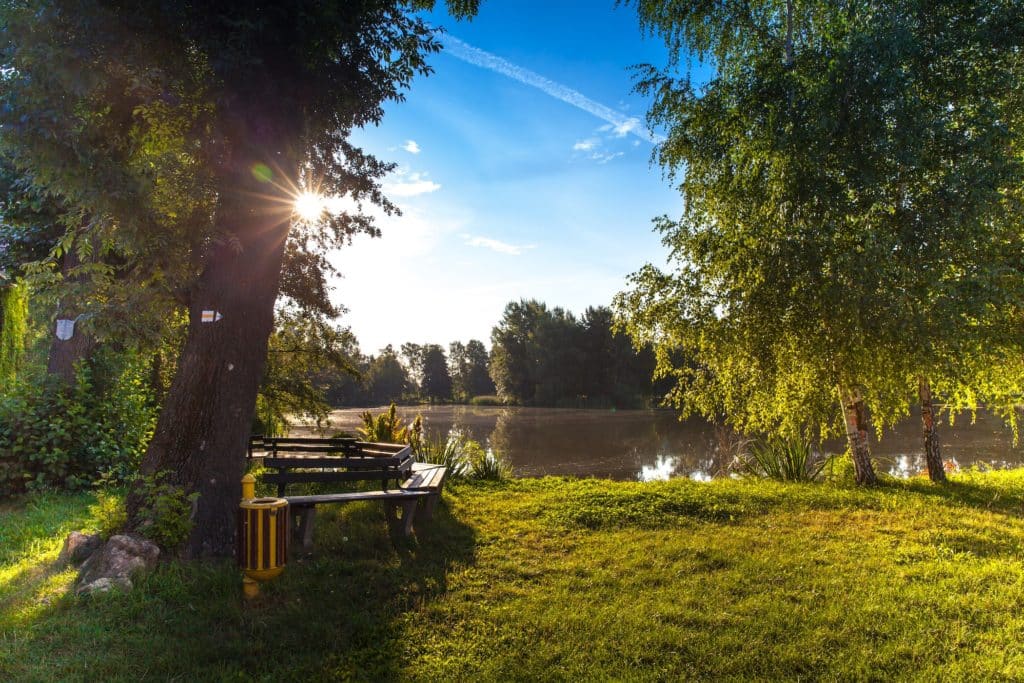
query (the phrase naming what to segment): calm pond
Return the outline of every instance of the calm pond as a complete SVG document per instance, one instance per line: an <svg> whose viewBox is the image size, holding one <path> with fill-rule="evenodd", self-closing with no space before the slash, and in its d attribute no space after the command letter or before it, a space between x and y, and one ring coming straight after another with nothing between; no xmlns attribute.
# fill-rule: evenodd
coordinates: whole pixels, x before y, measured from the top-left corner
<svg viewBox="0 0 1024 683"><path fill-rule="evenodd" d="M721 472L730 464L729 436L702 420L678 421L670 411L617 411L457 406L413 406L398 408L404 421L409 422L418 414L423 415L428 434L447 433L454 428L505 456L512 464L516 476L570 475L630 480L649 480L683 476L702 480ZM1024 465L1024 446L1013 446L1011 432L995 417L981 412L973 425L969 416L959 418L951 429L944 419L939 427L943 459L953 459L961 467L983 464L997 469ZM918 420L909 419L876 441L872 435L872 447L877 468L898 476L910 476L925 469ZM353 431L361 424L360 415L364 409L342 409L331 413L331 429ZM827 450L840 451L846 447L841 441L826 444ZM371 408L375 415L386 407Z"/></svg>

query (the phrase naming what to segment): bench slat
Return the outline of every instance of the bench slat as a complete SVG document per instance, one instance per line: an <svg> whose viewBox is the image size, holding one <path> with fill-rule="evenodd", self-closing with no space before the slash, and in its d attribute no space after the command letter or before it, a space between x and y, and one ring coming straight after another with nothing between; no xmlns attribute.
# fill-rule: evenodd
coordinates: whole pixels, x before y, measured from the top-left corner
<svg viewBox="0 0 1024 683"><path fill-rule="evenodd" d="M265 452L296 452L327 453L336 452L355 453L360 452L360 449L354 447L347 447L331 445L279 445L275 447L269 447L261 449Z"/></svg>
<svg viewBox="0 0 1024 683"><path fill-rule="evenodd" d="M400 485L402 488L408 490L420 490L429 491L435 493L439 491L447 474L447 468L441 466L437 466L417 470L414 463L412 476Z"/></svg>
<svg viewBox="0 0 1024 683"><path fill-rule="evenodd" d="M264 458L263 463L265 467L290 469L295 468L353 468L360 467L367 468L398 467L406 464L404 459L395 458L361 457L343 457L337 456L333 457L315 456L304 457L298 456L270 457Z"/></svg>
<svg viewBox="0 0 1024 683"><path fill-rule="evenodd" d="M302 472L268 473L261 475L261 480L266 483L275 484L318 483L326 483L352 481L370 481L394 479L401 475L401 472L355 472L351 471L335 472L319 471L321 472Z"/></svg>
<svg viewBox="0 0 1024 683"><path fill-rule="evenodd" d="M335 438L307 436L262 436L260 437L252 436L252 444L266 443L268 445L286 443L317 443L326 444L355 445L359 440L353 437L347 438L343 437Z"/></svg>
<svg viewBox="0 0 1024 683"><path fill-rule="evenodd" d="M360 492L353 492L300 496L286 496L285 498L292 506L302 506L359 501L364 500L390 500L413 499L427 496L430 492L422 491L410 491L397 489L386 491L379 490Z"/></svg>

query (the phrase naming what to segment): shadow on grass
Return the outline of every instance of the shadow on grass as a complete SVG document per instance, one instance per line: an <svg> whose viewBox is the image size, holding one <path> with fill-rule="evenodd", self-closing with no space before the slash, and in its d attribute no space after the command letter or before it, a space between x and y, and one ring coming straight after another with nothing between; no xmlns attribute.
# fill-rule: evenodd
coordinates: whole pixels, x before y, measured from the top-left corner
<svg viewBox="0 0 1024 683"><path fill-rule="evenodd" d="M906 491L944 501L950 504L967 506L982 510L1024 518L1024 489L1018 486L1003 485L990 481L980 484L970 480L953 479L942 484L936 484L922 478L918 478L904 482L885 482L880 488L892 490Z"/></svg>
<svg viewBox="0 0 1024 683"><path fill-rule="evenodd" d="M75 598L69 594L49 605L21 605L0 616L0 630L17 629L17 639L0 639L0 671L18 680L304 680L345 679L383 680L396 678L415 645L407 639L405 625L429 617L430 603L446 594L448 573L475 562L475 530L453 518L442 503L431 522L412 539L392 539L380 504L356 504L324 509L319 518L314 555L294 558L280 578L265 585L260 596L248 603L242 599L239 569L227 563L168 563L140 580L132 593ZM32 591L27 586L18 592L25 596Z"/></svg>

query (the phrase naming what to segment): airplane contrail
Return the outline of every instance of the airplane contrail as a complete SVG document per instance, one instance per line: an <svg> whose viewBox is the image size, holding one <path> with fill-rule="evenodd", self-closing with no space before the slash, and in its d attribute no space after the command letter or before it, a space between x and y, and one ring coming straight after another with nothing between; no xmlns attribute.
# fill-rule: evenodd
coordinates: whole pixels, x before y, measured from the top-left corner
<svg viewBox="0 0 1024 683"><path fill-rule="evenodd" d="M580 109L612 125L619 135L631 134L653 144L661 143L665 139L662 135L653 134L646 129L639 118L627 116L607 106L593 100L575 90L478 48L448 34L438 34L438 38L443 44L447 53L470 64L498 73L540 90L548 95Z"/></svg>

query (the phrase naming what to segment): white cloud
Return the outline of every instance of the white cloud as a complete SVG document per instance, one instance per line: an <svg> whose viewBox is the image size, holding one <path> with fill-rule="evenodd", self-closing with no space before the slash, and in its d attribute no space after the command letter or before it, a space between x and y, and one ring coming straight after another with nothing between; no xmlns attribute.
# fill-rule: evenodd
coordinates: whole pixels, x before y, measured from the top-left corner
<svg viewBox="0 0 1024 683"><path fill-rule="evenodd" d="M588 151L593 149L599 144L599 140L592 138L582 140L575 143L572 150L579 151Z"/></svg>
<svg viewBox="0 0 1024 683"><path fill-rule="evenodd" d="M388 182L383 184L383 189L386 195L396 197L410 197L434 192L440 189L441 185L426 178L424 173L409 173L402 170L395 174L402 179L397 182Z"/></svg>
<svg viewBox="0 0 1024 683"><path fill-rule="evenodd" d="M606 163L616 158L624 155L624 152L607 153L603 153L597 152L590 156L591 159L596 161L602 164Z"/></svg>
<svg viewBox="0 0 1024 683"><path fill-rule="evenodd" d="M403 147L404 150L410 153L415 155L420 153L421 149L416 141L412 140L408 140Z"/></svg>
<svg viewBox="0 0 1024 683"><path fill-rule="evenodd" d="M614 131L617 137L623 137L637 130L641 122L637 117L631 117L614 126Z"/></svg>
<svg viewBox="0 0 1024 683"><path fill-rule="evenodd" d="M555 98L589 113L609 123L620 136L631 134L655 144L664 141L663 136L652 134L645 129L639 126L640 121L635 117L630 117L616 110L595 101L575 90L464 42L448 34L440 34L436 35L444 45L448 53L463 61L498 73L540 90Z"/></svg>
<svg viewBox="0 0 1024 683"><path fill-rule="evenodd" d="M516 256L521 255L524 251L536 248L536 245L515 245L485 237L466 234L461 234L465 242L469 246L489 249L496 252Z"/></svg>

